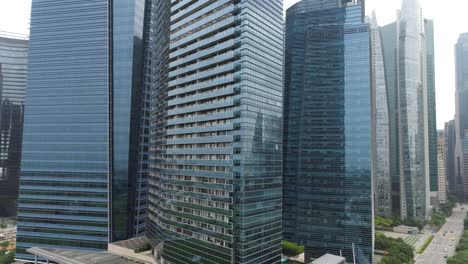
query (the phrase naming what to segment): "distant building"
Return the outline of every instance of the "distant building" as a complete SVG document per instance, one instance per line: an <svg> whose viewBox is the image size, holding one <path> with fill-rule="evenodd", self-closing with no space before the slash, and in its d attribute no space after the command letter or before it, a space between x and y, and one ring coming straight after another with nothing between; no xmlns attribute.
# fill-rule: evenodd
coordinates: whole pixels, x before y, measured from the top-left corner
<svg viewBox="0 0 468 264"><path fill-rule="evenodd" d="M456 107L455 122L456 132L455 155L455 178L461 179L462 186L461 190L464 195L464 199L468 199L468 33L461 34L455 47L456 77Z"/></svg>
<svg viewBox="0 0 468 264"><path fill-rule="evenodd" d="M355 1L345 4L340 0L304 0L297 3L287 10L286 21L286 58L284 127L283 238L292 241L305 246L305 262L328 253L340 255L340 251L348 259L353 259L353 242L355 247L356 259L359 264L373 263L373 233L372 152L373 148L372 125L370 27L364 20L363 1Z"/></svg>
<svg viewBox="0 0 468 264"><path fill-rule="evenodd" d="M444 129L445 137L445 167L446 175L448 186L447 191L449 194L453 194L458 196L462 199L462 181L457 175L455 165L455 153L456 137L456 133L455 120L451 120L445 123L445 131Z"/></svg>
<svg viewBox="0 0 468 264"><path fill-rule="evenodd" d="M374 178L374 194L375 214L383 216L388 216L392 215L392 185L390 173L391 168L390 157L390 126L388 100L385 73L384 58L382 46L381 35L377 22L376 14L374 12L370 22L371 26L371 41L372 69L373 123L373 136L374 140L373 145L374 166L373 170Z"/></svg>
<svg viewBox="0 0 468 264"><path fill-rule="evenodd" d="M26 36L8 34L0 32L0 217L16 217L16 212L21 159L21 151L23 132L23 123L24 105L26 90L27 61L28 53L28 40Z"/></svg>
<svg viewBox="0 0 468 264"><path fill-rule="evenodd" d="M438 183L437 179L437 134L436 127L435 104L434 58L433 21L423 19L421 7L418 0L404 0L396 22L380 28L381 33L389 110L390 174L391 179L392 213L405 218L416 218L425 220L430 213L430 193L431 189L437 196Z"/></svg>
<svg viewBox="0 0 468 264"><path fill-rule="evenodd" d="M447 190L446 167L446 151L445 134L443 130L439 131L438 132L438 186L438 202L443 204L447 202Z"/></svg>
<svg viewBox="0 0 468 264"><path fill-rule="evenodd" d="M389 119L390 167L391 189L391 195L392 215L401 215L401 202L400 177L399 140L398 117L398 102L397 67L398 60L397 57L397 48L398 44L397 37L397 23L395 22L379 28L380 29L384 61L388 105Z"/></svg>

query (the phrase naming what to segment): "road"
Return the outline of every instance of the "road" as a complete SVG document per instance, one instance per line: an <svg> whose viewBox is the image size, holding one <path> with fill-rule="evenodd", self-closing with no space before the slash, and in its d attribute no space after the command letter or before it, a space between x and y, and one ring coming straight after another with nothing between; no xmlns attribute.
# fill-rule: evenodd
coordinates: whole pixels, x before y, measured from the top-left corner
<svg viewBox="0 0 468 264"><path fill-rule="evenodd" d="M423 254L416 256L416 264L445 264L446 260L445 256L449 257L454 255L456 247L462 235L464 230L463 223L466 216L467 205L459 205L454 208L451 216L447 220L445 224L438 233L434 234L434 238L431 243L426 249ZM461 210L462 206L465 210Z"/></svg>

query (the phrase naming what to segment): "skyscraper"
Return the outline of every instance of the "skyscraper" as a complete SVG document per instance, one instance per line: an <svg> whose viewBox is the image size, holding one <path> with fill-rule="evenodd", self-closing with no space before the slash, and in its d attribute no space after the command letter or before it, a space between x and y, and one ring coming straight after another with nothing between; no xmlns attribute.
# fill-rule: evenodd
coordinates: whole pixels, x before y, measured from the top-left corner
<svg viewBox="0 0 468 264"><path fill-rule="evenodd" d="M24 99L26 91L26 82L28 41L26 36L8 34L0 32L0 217L12 217L16 216L16 211L18 191L18 186L20 170L23 121L24 103Z"/></svg>
<svg viewBox="0 0 468 264"><path fill-rule="evenodd" d="M434 36L434 21L426 19L424 21L425 34L426 56L427 103L427 114L428 122L427 120L428 137L429 167L430 191L433 193L438 193L438 185L439 181L438 172L438 137L436 115L435 67L435 59Z"/></svg>
<svg viewBox="0 0 468 264"><path fill-rule="evenodd" d="M447 193L456 195L461 198L464 196L460 195L462 184L460 180L456 178L455 161L455 151L456 135L455 120L451 120L445 123L445 151L446 155L445 162L445 167L446 175L448 186Z"/></svg>
<svg viewBox="0 0 468 264"><path fill-rule="evenodd" d="M355 255L357 263L372 263L373 255L372 149L371 56L370 30L369 25L363 22L364 18L363 1L315 0L303 0L288 9L286 19L286 60L284 128L284 212L283 217L284 239L304 245L306 253L305 260L328 253L345 256L349 262Z"/></svg>
<svg viewBox="0 0 468 264"><path fill-rule="evenodd" d="M154 33L150 48L153 66L149 77L152 83L151 116L149 199L147 233L154 248L155 257L159 263L206 263L219 264L242 263L246 264L281 263L282 203L282 136L283 50L283 14L281 0L265 1L171 1L160 0L153 2L152 11L153 22L151 26Z"/></svg>
<svg viewBox="0 0 468 264"><path fill-rule="evenodd" d="M145 1L110 0L83 1L79 0L63 1L59 4L47 0L33 1L32 8L25 118L18 212L17 257L28 259L25 248L36 247L69 248L87 250L105 250L109 242L123 239L136 235L140 229L139 216L145 205L137 194L145 194L135 185L144 181L141 177L144 173L144 127L143 123L145 88L143 80L144 26Z"/></svg>
<svg viewBox="0 0 468 264"><path fill-rule="evenodd" d="M371 26L371 43L372 65L372 89L373 125L373 150L374 162L373 166L374 184L374 197L375 213L379 215L386 216L392 215L392 189L390 159L390 125L386 83L385 73L384 58L380 31L377 22L376 14L374 12L370 22Z"/></svg>
<svg viewBox="0 0 468 264"><path fill-rule="evenodd" d="M439 131L438 132L438 143L437 147L438 153L438 202L441 203L446 203L447 201L447 191L446 186L447 188L446 173L445 168L446 162L446 158L447 156L445 151L446 149L445 138L445 134L443 130Z"/></svg>
<svg viewBox="0 0 468 264"><path fill-rule="evenodd" d="M429 162L427 118L427 103L426 58L424 24L421 7L418 0L405 0L398 21L398 96L400 165L401 213L402 218L418 218L423 220L427 218L429 203Z"/></svg>
<svg viewBox="0 0 468 264"><path fill-rule="evenodd" d="M456 104L455 125L456 129L455 160L455 173L457 178L461 179L463 187L461 190L466 200L468 197L468 131L468 33L461 34L455 47L456 75Z"/></svg>
<svg viewBox="0 0 468 264"><path fill-rule="evenodd" d="M434 190L435 195L437 195L438 180L437 175L437 134L436 127L435 104L434 58L433 21L423 19L421 7L418 0L404 0L402 8L397 14L397 21L381 28L382 44L383 48L390 121L390 172L392 184L392 212L404 218L416 218L425 220L430 212L430 189Z"/></svg>
<svg viewBox="0 0 468 264"><path fill-rule="evenodd" d="M389 117L390 166L392 209L392 215L401 215L401 202L400 179L399 140L398 117L398 97L397 74L397 42L397 23L395 22L380 28L384 61L388 105Z"/></svg>

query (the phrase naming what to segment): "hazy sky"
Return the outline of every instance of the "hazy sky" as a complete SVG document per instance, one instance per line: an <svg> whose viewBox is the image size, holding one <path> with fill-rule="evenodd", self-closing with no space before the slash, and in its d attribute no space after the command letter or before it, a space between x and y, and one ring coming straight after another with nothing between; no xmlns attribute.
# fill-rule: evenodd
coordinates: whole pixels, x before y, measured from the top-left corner
<svg viewBox="0 0 468 264"><path fill-rule="evenodd" d="M460 33L468 32L468 0L420 0L423 7L424 16L429 19L433 19L435 23L436 68L436 82L437 116L438 128L443 128L443 123L453 118L454 110L455 75L454 66L454 46ZM29 30L29 20L31 0L0 0L0 31L5 31L17 33L28 34ZM368 15L375 9L380 25L385 25L394 21L396 16L396 11L401 5L401 0L366 0L366 7ZM284 0L285 8L288 8L299 0ZM268 1L266 0L251 0L254 1Z"/></svg>

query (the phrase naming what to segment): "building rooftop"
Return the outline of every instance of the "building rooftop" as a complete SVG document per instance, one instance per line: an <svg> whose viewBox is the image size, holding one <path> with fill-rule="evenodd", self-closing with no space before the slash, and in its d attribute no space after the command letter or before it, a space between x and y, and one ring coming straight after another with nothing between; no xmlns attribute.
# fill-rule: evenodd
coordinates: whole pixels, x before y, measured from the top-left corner
<svg viewBox="0 0 468 264"><path fill-rule="evenodd" d="M344 264L346 259L343 257L330 254L326 254L321 257L313 261L311 264Z"/></svg>
<svg viewBox="0 0 468 264"><path fill-rule="evenodd" d="M60 264L88 264L92 263L107 264L140 264L143 262L138 262L105 252L94 252L75 250L58 249L38 248L34 247L26 250L28 252L34 255L45 258Z"/></svg>

